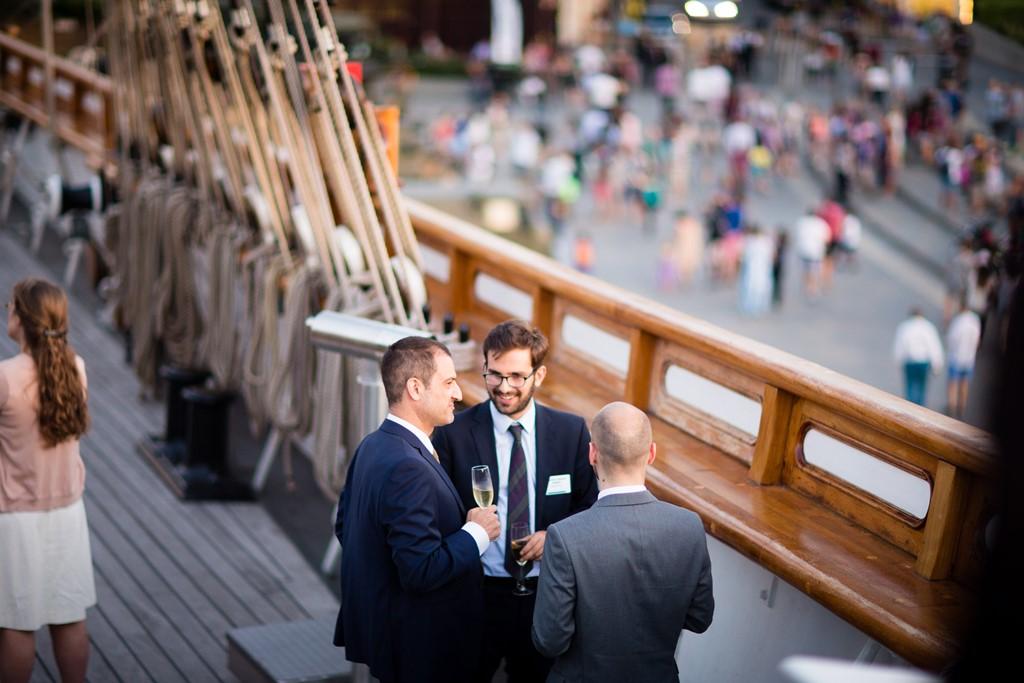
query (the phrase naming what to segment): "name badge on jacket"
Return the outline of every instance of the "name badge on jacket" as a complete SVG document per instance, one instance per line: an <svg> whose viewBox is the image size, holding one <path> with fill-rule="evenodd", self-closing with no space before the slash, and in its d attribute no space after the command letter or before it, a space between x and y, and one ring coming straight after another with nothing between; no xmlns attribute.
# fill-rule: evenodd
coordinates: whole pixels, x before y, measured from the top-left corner
<svg viewBox="0 0 1024 683"><path fill-rule="evenodd" d="M558 475L551 475L549 478L546 493L546 495L558 495L571 493L571 474L560 474Z"/></svg>

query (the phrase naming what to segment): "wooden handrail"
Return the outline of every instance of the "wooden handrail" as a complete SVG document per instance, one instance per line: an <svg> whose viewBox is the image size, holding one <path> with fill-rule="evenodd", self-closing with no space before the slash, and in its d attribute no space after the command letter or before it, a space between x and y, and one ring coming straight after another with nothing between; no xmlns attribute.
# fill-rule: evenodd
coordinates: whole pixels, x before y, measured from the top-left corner
<svg viewBox="0 0 1024 683"><path fill-rule="evenodd" d="M109 95L113 93L113 85L108 77L64 58L54 57L53 62L56 73L87 86L93 92L103 95ZM45 62L46 54L41 48L0 32L0 51L12 53L22 57L26 62L41 65Z"/></svg>
<svg viewBox="0 0 1024 683"><path fill-rule="evenodd" d="M418 233L505 271L508 283L520 282L522 287L537 286L559 298L569 300L608 319L641 329L655 336L712 357L781 390L810 399L837 412L854 417L917 446L954 465L979 474L992 474L992 438L985 432L778 349L729 332L711 324L546 259L538 258L536 253L414 199L405 198Z"/></svg>
<svg viewBox="0 0 1024 683"><path fill-rule="evenodd" d="M571 373L599 378L611 397L629 400L648 410L654 409L662 419L749 465L749 478L760 485L785 485L813 499L914 556L916 572L929 579L972 575L976 564L959 540L974 536L981 517L949 513L962 510L966 493L976 479L984 482L993 472L991 439L985 432L766 345L745 338L570 269L415 200L406 201L420 241L448 256L450 264L448 283L433 282L433 290L446 289L455 315L474 314L491 324L508 315L475 298L475 278L482 273L518 289L545 307L532 316L552 340L552 359L561 359ZM926 520L917 518L835 476L804 463L800 454L804 436L811 429L834 435L858 449L926 481L931 492ZM667 358L691 358L676 364L761 402L761 421L753 447L726 424L666 396L663 373ZM623 377L598 360L560 344L559 323L570 313L618 336L630 344L629 362Z"/></svg>
<svg viewBox="0 0 1024 683"><path fill-rule="evenodd" d="M110 78L59 56L52 59L54 83L67 83L71 85L69 97L62 99L70 107L70 111L58 110L52 122L46 106L46 96L40 101L35 101L29 94L34 84L24 82L32 69L44 70L47 62L45 51L35 46L0 32L0 105L8 108L44 127L50 127L61 139L85 152L90 166L98 167L110 159L115 141L113 109L114 88ZM10 87L11 78L7 70L9 57L16 57L22 61L21 74L15 90ZM103 103L101 117L86 111L86 97L97 98Z"/></svg>
<svg viewBox="0 0 1024 683"><path fill-rule="evenodd" d="M994 473L990 435L808 361L732 333L570 269L415 200L406 200L420 244L448 258L448 274L427 277L435 310L451 310L478 334L511 314L477 298L476 285L480 273L495 278L532 299L532 319L551 339L549 362L560 365L544 387L559 406L589 415L605 400L626 399L641 406L657 417L656 434L675 447L649 470L648 483L656 494L699 511L710 533L804 592L913 663L939 671L953 656L958 615L970 602L971 586L979 570L978 539L987 521L984 501ZM927 482L930 493L927 513L920 518L802 460L802 447L808 429L815 429ZM666 358L682 368L761 403L761 418L752 444L738 430L668 395L664 373ZM565 350L560 328L568 312L630 343L628 367L615 370L583 351ZM706 451L693 463L694 445L687 438L702 441L718 452L717 459ZM486 395L467 378L474 400Z"/></svg>

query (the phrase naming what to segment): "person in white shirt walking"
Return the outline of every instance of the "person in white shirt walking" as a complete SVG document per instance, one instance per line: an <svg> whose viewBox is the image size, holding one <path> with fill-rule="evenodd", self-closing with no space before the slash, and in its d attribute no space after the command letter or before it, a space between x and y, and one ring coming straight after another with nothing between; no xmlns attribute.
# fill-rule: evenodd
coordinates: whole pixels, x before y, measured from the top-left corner
<svg viewBox="0 0 1024 683"><path fill-rule="evenodd" d="M946 339L948 367L947 398L949 415L958 419L962 418L966 407L970 380L973 372L977 351L981 337L981 320L962 300L959 313L953 318L947 331Z"/></svg>
<svg viewBox="0 0 1024 683"><path fill-rule="evenodd" d="M910 312L909 317L897 327L893 349L894 360L902 366L904 373L905 399L921 405L925 405L927 381L930 372L938 372L943 366L943 351L941 341L936 327L924 317L919 309L913 308Z"/></svg>
<svg viewBox="0 0 1024 683"><path fill-rule="evenodd" d="M856 268L856 257L862 238L862 224L859 218L851 212L847 211L842 224L842 235L838 248L843 260L848 267L852 268Z"/></svg>
<svg viewBox="0 0 1024 683"><path fill-rule="evenodd" d="M805 215L798 219L795 226L796 240L796 251L803 265L805 294L810 298L815 298L820 294L822 266L830 236L829 226L824 220L815 214L814 209L809 209Z"/></svg>

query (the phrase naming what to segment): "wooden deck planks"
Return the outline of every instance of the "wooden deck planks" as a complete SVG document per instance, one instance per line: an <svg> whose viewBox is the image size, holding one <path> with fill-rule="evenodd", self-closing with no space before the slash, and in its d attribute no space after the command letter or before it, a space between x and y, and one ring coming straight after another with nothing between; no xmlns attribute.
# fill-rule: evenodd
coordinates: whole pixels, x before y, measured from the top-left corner
<svg viewBox="0 0 1024 683"><path fill-rule="evenodd" d="M160 681L187 681L185 674L179 670L169 654L167 649L176 649L177 639L169 646L160 638L169 636L175 625L168 622L156 611L131 577L119 564L116 558L97 532L92 533L92 547L98 594L98 604L95 609L105 614L119 637L133 653L150 679Z"/></svg>
<svg viewBox="0 0 1024 683"><path fill-rule="evenodd" d="M111 621L110 599L117 599L116 594L108 598L109 590L106 582L97 579L97 607L89 611L87 625L89 630L91 649L88 678L95 683L114 681L129 683L133 681L145 681L149 677L142 665L141 654L133 652Z"/></svg>
<svg viewBox="0 0 1024 683"><path fill-rule="evenodd" d="M121 523L133 530L132 538L138 544L140 553L147 552L153 544L163 549L165 557L158 560L162 571L168 574L180 573L199 595L194 600L205 601L212 613L204 616L203 621L214 628L261 623L261 616L279 616L275 614L263 615L244 599L251 595L239 597L237 585L233 586L227 571L218 560L207 556L216 550L196 533L192 525L179 523L177 512L173 501L159 500L158 495L148 499L140 497L130 486L114 495L121 495L125 511ZM118 475L115 471L103 471L104 464L95 464L92 469L100 481L96 484L98 490L107 489L106 478L116 479Z"/></svg>
<svg viewBox="0 0 1024 683"><path fill-rule="evenodd" d="M271 573L263 563L262 552L247 539L236 535L238 529L227 529L220 523L216 509L210 504L202 504L196 508L204 514L205 522L204 527L211 540L215 538L222 539L220 550L223 556L231 566L231 571L237 575L245 585L247 591L253 591L250 600L262 598L268 610L276 611L280 616L276 618L283 621L308 618L308 614L291 598L283 588L280 581Z"/></svg>
<svg viewBox="0 0 1024 683"><path fill-rule="evenodd" d="M53 656L51 640L48 629L41 629L36 635L37 654L36 659L36 664L33 670L31 679L31 683L38 681L60 681L59 671Z"/></svg>
<svg viewBox="0 0 1024 683"><path fill-rule="evenodd" d="M81 443L87 472L85 501L90 524L98 603L88 614L91 649L89 681L229 681L234 679L227 669L227 632L234 627L336 615L337 600L261 506L251 503L184 503L173 496L135 450L141 437L163 431L163 404L139 401L144 390L124 363L121 339L99 326L88 311L72 298L70 302L71 340L88 366L92 427ZM14 282L31 274L57 281L60 277L36 262L9 233L0 231L0 298L6 299ZM37 635L39 653L32 681L41 683L60 680L45 629ZM17 353L12 340L0 337L0 359Z"/></svg>
<svg viewBox="0 0 1024 683"><path fill-rule="evenodd" d="M240 555L236 542L215 526L203 504L182 504L156 478L156 474L133 452L128 461L119 466L107 462L96 463L96 471L114 481L123 480L127 485L120 494L128 501L126 507L140 515L139 520L148 525L157 537L166 538L168 544L174 544L185 553L178 558L192 558L198 571L197 578L205 576L211 588L217 591L221 585L252 615L252 623L243 614L232 620L236 626L289 619L289 613L278 609L264 598L260 590L273 588L269 581L260 579L254 583L255 570L252 558ZM143 496L137 487L151 479L160 487L149 496ZM248 567L245 572L239 566Z"/></svg>
<svg viewBox="0 0 1024 683"><path fill-rule="evenodd" d="M36 662L30 679L30 683L53 683L60 680L51 676L48 669L49 665L42 657L37 655ZM37 643L40 641L37 638Z"/></svg>
<svg viewBox="0 0 1024 683"><path fill-rule="evenodd" d="M223 586L206 586L202 580L207 573L193 552L178 542L169 542L162 546L160 540L177 541L166 535L159 536L152 533L135 518L132 510L121 510L119 514L109 515L103 510L104 504L100 501L96 506L108 519L100 520L105 527L116 527L131 544L133 548L124 550L125 555L132 553L144 558L161 580L173 589L189 611L200 623L202 632L217 639L237 623L231 616L241 615L241 620L252 619L251 612L239 610L239 605L232 595L225 590L212 590ZM95 476L90 480L90 487L98 494L97 498L114 497L106 482ZM222 603L231 603L228 610L222 609Z"/></svg>
<svg viewBox="0 0 1024 683"><path fill-rule="evenodd" d="M337 603L332 594L328 595L330 599L325 601L323 591L306 581L300 580L304 559L294 552L289 551L290 543L282 534L272 532L275 522L268 516L250 506L238 504L222 506L226 513L237 517L242 525L266 550L280 566L283 572L284 585L304 611L314 618L319 618L329 616L336 617L338 612ZM326 534L333 535L333 529L328 520L323 520ZM319 520L310 520L311 524Z"/></svg>
<svg viewBox="0 0 1024 683"><path fill-rule="evenodd" d="M157 615L153 620L141 620L152 624L153 637L173 662L197 658L195 670L190 676L190 680L219 681L215 673L221 666L221 653L216 633L210 633L179 595L180 588L160 575L154 565L154 558L138 550L112 521L117 511L109 512L104 509L106 497L96 495L90 508L90 521L96 520L97 531L93 534L101 540L100 550L94 552L94 565L119 588L120 594L146 614ZM131 564L125 559L134 557L142 560ZM205 672L200 664L205 664L209 670Z"/></svg>

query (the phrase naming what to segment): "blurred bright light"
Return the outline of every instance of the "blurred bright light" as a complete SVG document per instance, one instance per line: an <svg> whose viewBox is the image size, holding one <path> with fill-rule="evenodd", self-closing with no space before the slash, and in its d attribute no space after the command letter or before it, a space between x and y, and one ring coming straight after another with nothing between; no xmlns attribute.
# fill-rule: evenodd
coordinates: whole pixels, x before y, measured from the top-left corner
<svg viewBox="0 0 1024 683"><path fill-rule="evenodd" d="M684 13L677 13L672 16L672 30L675 35L689 35L691 32L691 28L689 19Z"/></svg>
<svg viewBox="0 0 1024 683"><path fill-rule="evenodd" d="M961 24L968 25L973 22L973 0L960 0L959 5L959 20Z"/></svg>
<svg viewBox="0 0 1024 683"><path fill-rule="evenodd" d="M730 0L726 0L715 5L714 10L716 17L723 19L728 19L735 18L738 14L738 8L736 4Z"/></svg>
<svg viewBox="0 0 1024 683"><path fill-rule="evenodd" d="M482 221L483 225L494 232L501 234L512 232L520 227L521 212L518 204L514 199L502 197L487 197L482 204Z"/></svg>
<svg viewBox="0 0 1024 683"><path fill-rule="evenodd" d="M687 14L692 17L705 17L709 16L709 9L699 0L689 0L684 4L684 9Z"/></svg>

